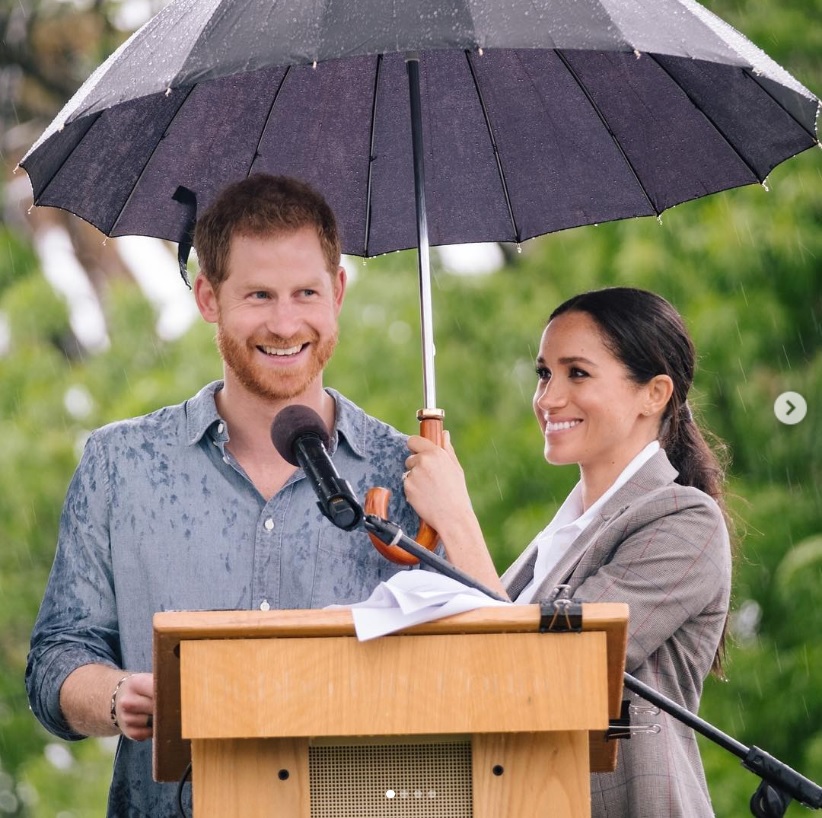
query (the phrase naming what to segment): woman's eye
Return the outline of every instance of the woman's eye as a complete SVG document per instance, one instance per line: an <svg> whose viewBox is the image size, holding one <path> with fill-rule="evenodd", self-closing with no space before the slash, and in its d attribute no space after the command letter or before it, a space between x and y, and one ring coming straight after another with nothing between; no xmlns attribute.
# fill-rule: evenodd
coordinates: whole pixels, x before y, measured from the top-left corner
<svg viewBox="0 0 822 818"><path fill-rule="evenodd" d="M536 373L540 381L546 381L550 379L551 375L550 370L546 367L536 367Z"/></svg>
<svg viewBox="0 0 822 818"><path fill-rule="evenodd" d="M571 378L584 378L588 376L588 373L583 370L576 367L572 367L569 373Z"/></svg>

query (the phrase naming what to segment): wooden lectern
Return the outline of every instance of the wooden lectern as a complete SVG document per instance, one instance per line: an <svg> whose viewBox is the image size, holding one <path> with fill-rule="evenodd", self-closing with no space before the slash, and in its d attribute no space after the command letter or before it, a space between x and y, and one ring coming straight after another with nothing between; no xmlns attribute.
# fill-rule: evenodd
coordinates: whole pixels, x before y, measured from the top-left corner
<svg viewBox="0 0 822 818"><path fill-rule="evenodd" d="M540 607L531 605L486 608L421 625L370 642L357 641L350 610L242 612L165 612L154 616L155 725L154 778L160 781L178 781L191 758L194 818L263 818L362 818L366 816L445 818L579 818L590 815L589 771L614 769L617 742L604 740L609 721L620 717L627 628L626 604L583 604L579 632L540 632Z"/></svg>

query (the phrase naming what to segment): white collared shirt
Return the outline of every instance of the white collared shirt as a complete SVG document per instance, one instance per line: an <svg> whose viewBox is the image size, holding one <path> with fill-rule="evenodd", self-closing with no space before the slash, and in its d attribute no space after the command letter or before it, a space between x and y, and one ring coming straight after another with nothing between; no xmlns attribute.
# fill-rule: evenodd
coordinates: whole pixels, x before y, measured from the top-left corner
<svg viewBox="0 0 822 818"><path fill-rule="evenodd" d="M543 580L565 555L571 545L592 521L596 514L613 494L631 478L660 448L659 442L654 440L641 450L627 465L608 489L587 511L583 511L581 482L577 483L551 521L534 539L537 544L537 556L532 580L517 597L516 602L523 604L532 602L533 594Z"/></svg>

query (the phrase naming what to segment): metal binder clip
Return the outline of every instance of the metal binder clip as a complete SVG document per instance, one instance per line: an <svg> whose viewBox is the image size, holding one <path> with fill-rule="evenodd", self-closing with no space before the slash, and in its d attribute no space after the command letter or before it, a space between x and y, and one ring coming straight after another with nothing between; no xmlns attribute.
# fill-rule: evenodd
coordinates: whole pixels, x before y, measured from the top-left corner
<svg viewBox="0 0 822 818"><path fill-rule="evenodd" d="M658 734L661 730L660 724L641 724L633 725L630 723L631 719L631 715L636 713L630 700L622 700L620 719L611 719L606 734L606 740L629 739L636 735ZM649 712L638 708L637 712Z"/></svg>
<svg viewBox="0 0 822 818"><path fill-rule="evenodd" d="M540 620L539 629L540 633L551 632L578 632L582 630L582 604L570 598L570 585L560 585L555 588L551 598L540 602Z"/></svg>
<svg viewBox="0 0 822 818"><path fill-rule="evenodd" d="M571 586L567 584L559 584L553 588L548 601L553 602L557 600L570 599L571 590Z"/></svg>
<svg viewBox="0 0 822 818"><path fill-rule="evenodd" d="M630 706L629 711L631 715L644 715L655 716L660 714L660 708L651 704L638 701L634 701Z"/></svg>

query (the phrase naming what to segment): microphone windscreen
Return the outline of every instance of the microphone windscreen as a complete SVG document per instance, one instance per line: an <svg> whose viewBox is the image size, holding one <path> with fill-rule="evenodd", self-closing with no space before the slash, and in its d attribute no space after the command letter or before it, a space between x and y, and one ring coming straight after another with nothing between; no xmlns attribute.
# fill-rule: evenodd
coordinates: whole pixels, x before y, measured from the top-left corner
<svg viewBox="0 0 822 818"><path fill-rule="evenodd" d="M318 414L312 409L303 405L289 405L279 412L272 423L271 430L271 439L280 456L293 466L300 466L294 451L294 444L300 438L307 435L318 437L327 449L330 443L328 432L324 423Z"/></svg>

